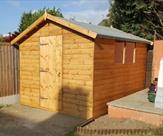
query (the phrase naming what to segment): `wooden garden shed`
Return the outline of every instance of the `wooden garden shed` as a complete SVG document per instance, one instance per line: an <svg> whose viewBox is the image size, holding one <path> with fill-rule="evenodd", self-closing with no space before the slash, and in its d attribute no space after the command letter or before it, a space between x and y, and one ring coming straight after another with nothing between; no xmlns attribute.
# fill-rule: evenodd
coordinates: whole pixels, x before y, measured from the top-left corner
<svg viewBox="0 0 163 136"><path fill-rule="evenodd" d="M11 44L18 44L20 52L20 100L21 104L52 111L65 113L67 114L74 115L86 118L97 117L107 112L106 102L122 97L144 88L145 81L147 48L147 46L151 42L141 38L121 31L114 28L109 28L68 20L50 15L46 13L41 17L11 42Z"/></svg>

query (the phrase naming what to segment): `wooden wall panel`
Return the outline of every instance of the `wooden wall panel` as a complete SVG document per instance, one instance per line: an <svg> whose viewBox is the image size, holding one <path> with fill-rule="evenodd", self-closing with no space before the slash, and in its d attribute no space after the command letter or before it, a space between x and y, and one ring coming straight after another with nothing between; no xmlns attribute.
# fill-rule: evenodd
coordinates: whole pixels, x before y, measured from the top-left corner
<svg viewBox="0 0 163 136"><path fill-rule="evenodd" d="M145 80L146 61L147 51L146 46L140 43L137 43L136 54L136 63L134 64L116 64L115 61L115 44L116 44L115 40L98 39L96 42L95 48L94 61L94 80L93 84L94 88L93 97L93 113L94 117L96 117L107 112L106 102L107 103L108 102L127 95L140 90L144 88Z"/></svg>
<svg viewBox="0 0 163 136"><path fill-rule="evenodd" d="M62 78L62 89L60 90L62 95L59 100L62 106L61 112L86 118L92 117L93 109L92 110L93 104L93 97L92 99L93 93L93 66L94 46L94 42L90 39L80 34L53 23L49 22L46 24L37 31L36 31L29 37L21 43L20 48L20 68L21 80L20 84L21 92L21 103L27 105L39 108L39 83L40 79L39 70L39 37L62 35L63 39L62 68L62 73L63 71Z"/></svg>
<svg viewBox="0 0 163 136"><path fill-rule="evenodd" d="M68 30L64 29L63 32L64 41L63 47L64 45L63 52L63 112L73 114L81 117L88 118L92 117L93 115L93 109L92 111L93 104L93 100L92 96L93 90L93 61L94 47L94 43L91 39L87 39L87 38L79 34L76 34Z"/></svg>
<svg viewBox="0 0 163 136"><path fill-rule="evenodd" d="M40 57L39 40L40 35L41 37L40 31L37 31L37 33L35 33L29 37L19 45L20 55L20 100L21 104L39 108L39 100L40 94L39 96L40 80L40 70L39 72L40 64L39 66L40 61Z"/></svg>

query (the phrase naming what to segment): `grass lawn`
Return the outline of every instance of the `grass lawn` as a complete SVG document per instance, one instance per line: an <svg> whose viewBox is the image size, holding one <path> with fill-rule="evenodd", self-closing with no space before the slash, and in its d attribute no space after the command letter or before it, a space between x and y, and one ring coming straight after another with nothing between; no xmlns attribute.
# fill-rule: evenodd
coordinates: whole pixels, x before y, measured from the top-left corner
<svg viewBox="0 0 163 136"><path fill-rule="evenodd" d="M75 136L74 132L71 132L65 135L66 136Z"/></svg>
<svg viewBox="0 0 163 136"><path fill-rule="evenodd" d="M0 105L0 109L4 107L8 107L12 105L7 105L9 104L5 105Z"/></svg>
<svg viewBox="0 0 163 136"><path fill-rule="evenodd" d="M160 134L161 135L157 134L152 133L145 135L140 134L136 134L128 135L129 136L163 136ZM74 132L71 132L65 135L66 136L75 136ZM123 136L121 134L117 135L119 134L115 135L116 136Z"/></svg>

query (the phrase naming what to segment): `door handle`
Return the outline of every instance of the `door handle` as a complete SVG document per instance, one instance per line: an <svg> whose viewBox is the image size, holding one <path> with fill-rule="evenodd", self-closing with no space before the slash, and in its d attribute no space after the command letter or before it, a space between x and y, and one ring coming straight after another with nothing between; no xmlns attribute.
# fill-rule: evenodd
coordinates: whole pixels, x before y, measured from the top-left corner
<svg viewBox="0 0 163 136"><path fill-rule="evenodd" d="M59 76L57 77L60 77L61 73L59 71L57 75Z"/></svg>

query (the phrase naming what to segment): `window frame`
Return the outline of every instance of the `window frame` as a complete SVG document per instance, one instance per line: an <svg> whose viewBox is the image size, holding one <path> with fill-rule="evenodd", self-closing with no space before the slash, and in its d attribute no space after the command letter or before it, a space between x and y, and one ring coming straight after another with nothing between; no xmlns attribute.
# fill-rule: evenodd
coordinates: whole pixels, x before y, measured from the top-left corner
<svg viewBox="0 0 163 136"><path fill-rule="evenodd" d="M115 47L116 45L115 49L114 54L115 52L114 56L115 54L114 60L115 64L123 64L123 60L124 52L125 42L123 41L118 41L117 39L116 43ZM118 51L123 51L119 53L123 53L120 55L121 56L117 55ZM117 50L119 45L120 47L121 45L122 50ZM121 57L119 58L117 60L117 57Z"/></svg>
<svg viewBox="0 0 163 136"><path fill-rule="evenodd" d="M115 61L114 60L115 63L116 64L135 64L136 62L136 42L121 41L118 41L117 39L116 43L115 47L116 45L115 50L115 59L114 57ZM132 61L130 62L126 62L126 54L127 56L126 51L127 47L126 49L127 45L127 43L131 43L134 44L133 50L131 51L133 51L132 54ZM117 54L116 50L118 45L118 43L123 43L123 48L122 55L123 53L122 57L121 62L117 61L116 56L117 58L116 52Z"/></svg>

